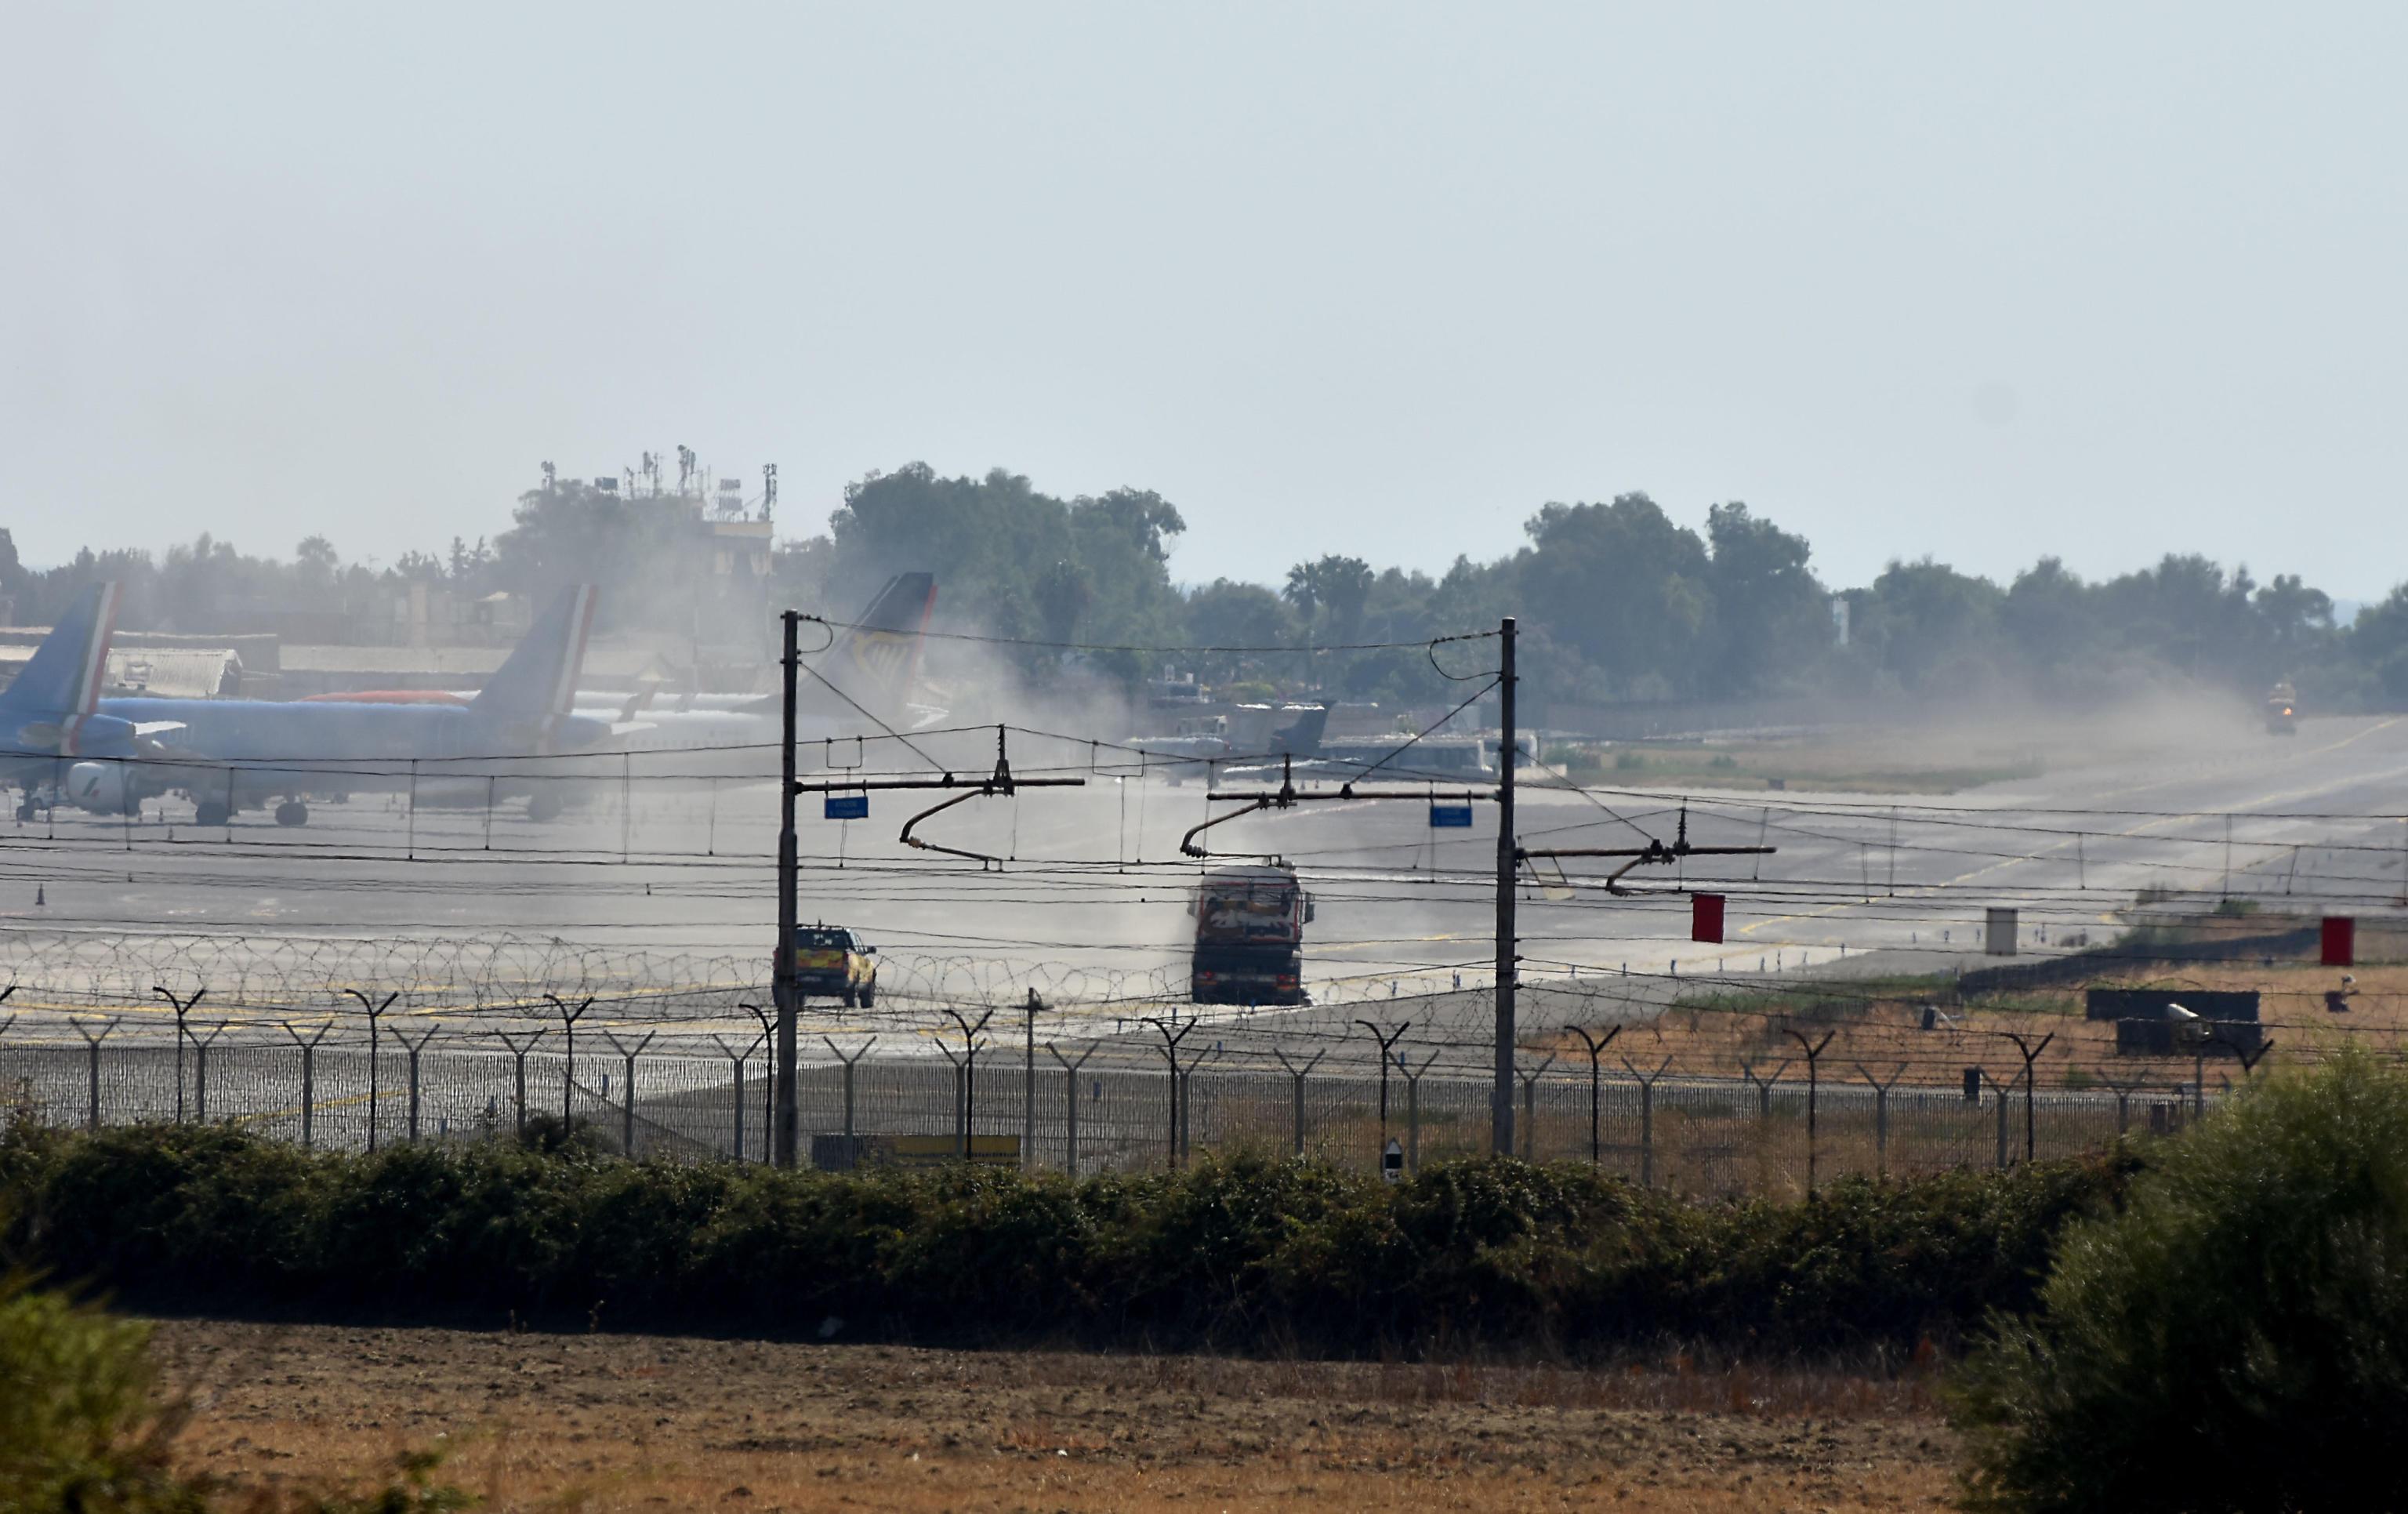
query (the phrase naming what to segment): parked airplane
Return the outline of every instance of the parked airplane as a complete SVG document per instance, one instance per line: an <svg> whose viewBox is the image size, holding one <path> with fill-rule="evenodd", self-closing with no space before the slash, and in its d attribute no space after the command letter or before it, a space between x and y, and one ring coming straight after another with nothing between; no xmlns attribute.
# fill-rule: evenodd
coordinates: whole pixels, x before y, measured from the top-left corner
<svg viewBox="0 0 2408 1514"><path fill-rule="evenodd" d="M562 805L545 759L594 746L610 736L609 723L579 717L569 708L591 627L596 590L585 584L563 592L476 698L464 705L140 699L102 699L98 714L130 725L144 745L132 759L79 762L67 774L64 798L95 814L124 814L149 797L175 791L194 799L201 826L222 825L242 809L273 806L278 825L306 825L308 798L365 792L408 792L415 802L477 802L524 797L531 819L550 819Z"/></svg>
<svg viewBox="0 0 2408 1514"><path fill-rule="evenodd" d="M1147 770L1163 772L1174 785L1192 775L1211 779L1221 767L1233 763L1258 763L1289 756L1310 757L1320 749L1329 712L1325 705L1240 705L1229 714L1183 719L1170 735L1130 737L1125 744L1145 754ZM1283 716L1287 723L1274 726Z"/></svg>
<svg viewBox="0 0 2408 1514"><path fill-rule="evenodd" d="M1284 774L1299 782L1345 783L1391 780L1483 785L1496 783L1499 774L1493 741L1479 736L1426 736L1413 740L1395 735L1322 743L1318 750L1291 763L1255 761L1225 765L1215 771L1215 781L1246 784L1279 783ZM1523 742L1521 766L1528 762L1528 743Z"/></svg>
<svg viewBox="0 0 2408 1514"><path fill-rule="evenodd" d="M0 781L24 789L16 814L21 820L33 818L46 795L54 795L76 759L87 756L137 757L144 747L141 733L134 722L99 713L98 705L120 588L114 582L92 584L81 590L0 698Z"/></svg>
<svg viewBox="0 0 2408 1514"><path fill-rule="evenodd" d="M649 758L640 771L646 781L774 779L780 771L781 696L670 695L654 686L630 695L581 690L575 695L574 717L610 729L610 736L582 748L577 760L556 767L555 778L586 786L612 783L622 775L622 759L635 755ZM877 736L881 722L896 730L923 729L944 713L911 702L935 597L934 575L911 571L888 580L855 624L841 630L798 681L796 734L805 766L818 765L832 755L825 748L840 742L853 756L855 738ZM313 703L469 704L477 696L451 692L383 691L311 697Z"/></svg>

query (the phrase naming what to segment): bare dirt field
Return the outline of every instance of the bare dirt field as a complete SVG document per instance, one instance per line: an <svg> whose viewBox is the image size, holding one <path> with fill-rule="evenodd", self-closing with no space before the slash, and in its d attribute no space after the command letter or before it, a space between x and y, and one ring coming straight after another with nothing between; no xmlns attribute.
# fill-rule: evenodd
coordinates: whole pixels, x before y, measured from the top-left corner
<svg viewBox="0 0 2408 1514"><path fill-rule="evenodd" d="M246 1488L366 1486L409 1449L447 1449L440 1477L502 1509L1222 1510L1282 1506L1330 1509L1895 1510L1944 1505L1952 1444L1934 1412L1932 1381L1689 1367L1682 1362L1592 1374L1555 1368L1381 1365L943 1350L650 1337L170 1321L159 1325L158 1352L194 1412L182 1442L190 1464Z"/></svg>

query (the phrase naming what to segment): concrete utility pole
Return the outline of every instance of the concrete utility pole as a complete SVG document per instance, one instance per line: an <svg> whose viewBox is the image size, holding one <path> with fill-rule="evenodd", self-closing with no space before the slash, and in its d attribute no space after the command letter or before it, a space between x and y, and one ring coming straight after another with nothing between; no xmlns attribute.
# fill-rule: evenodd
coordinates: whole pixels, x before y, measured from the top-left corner
<svg viewBox="0 0 2408 1514"><path fill-rule="evenodd" d="M775 1161L780 1167L796 1166L799 1127L797 1091L797 997L793 971L795 936L797 927L798 853L796 825L796 743L799 612L782 612L782 715L781 813L778 873L778 935L773 956L773 1001L777 1014Z"/></svg>
<svg viewBox="0 0 2408 1514"><path fill-rule="evenodd" d="M1511 1155L1513 1149L1513 1085L1515 1077L1516 849L1514 795L1516 747L1516 618L1509 616L1501 620L1499 822L1497 866L1496 941L1495 1069L1492 1100L1492 1151L1498 1155Z"/></svg>

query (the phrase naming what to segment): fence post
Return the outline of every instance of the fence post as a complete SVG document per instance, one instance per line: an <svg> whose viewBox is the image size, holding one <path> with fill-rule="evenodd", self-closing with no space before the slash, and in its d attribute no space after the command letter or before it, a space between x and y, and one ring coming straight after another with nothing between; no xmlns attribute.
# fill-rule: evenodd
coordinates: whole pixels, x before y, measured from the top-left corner
<svg viewBox="0 0 2408 1514"><path fill-rule="evenodd" d="M731 1050L723 1037L714 1033L710 1038L732 1063L732 1107L733 1117L732 1146L734 1161L740 1163L747 1160L744 1122L745 1095L744 1090L744 1061L763 1041L759 1038L740 1050Z"/></svg>
<svg viewBox="0 0 2408 1514"><path fill-rule="evenodd" d="M1759 1121L1769 1121L1770 1093L1772 1087L1778 1083L1785 1074L1789 1061L1784 1059L1774 1070L1770 1078L1758 1078L1752 1063L1745 1060L1742 1061L1742 1074L1757 1090Z"/></svg>
<svg viewBox="0 0 2408 1514"><path fill-rule="evenodd" d="M1603 1038L1592 1037L1584 1028L1572 1028L1586 1048L1591 1066L1590 1090L1591 1096L1591 1159L1593 1167L1599 1165L1601 1158L1600 1119L1601 1083L1600 1078L1600 1060L1602 1053L1619 1034L1623 1027L1619 1023L1607 1031Z"/></svg>
<svg viewBox="0 0 2408 1514"><path fill-rule="evenodd" d="M595 1002L594 997L588 996L573 1010L555 995L547 992L544 996L562 1018L565 1036L565 1059L563 1087L563 1118L564 1135L573 1127L574 1026L592 1006Z"/></svg>
<svg viewBox="0 0 2408 1514"><path fill-rule="evenodd" d="M980 1046L977 1037L992 1017L993 1008L985 1010L974 1024L949 1005L944 1012L953 1020L965 1036L965 1055L956 1065L957 1089L956 1159L969 1161L975 1131L975 1059Z"/></svg>
<svg viewBox="0 0 2408 1514"><path fill-rule="evenodd" d="M87 1126L91 1130L98 1130L101 1121L100 1077L100 1045L118 1027L119 1021L112 1018L96 1035L91 1032L80 1020L73 1022L88 1045L89 1098Z"/></svg>
<svg viewBox="0 0 2408 1514"><path fill-rule="evenodd" d="M167 1000L174 1008L176 1023L177 1122L181 1125L185 1118L184 1053L187 1017L190 1012L207 994L206 987L195 991L189 1000L181 999L165 987L154 987L153 994Z"/></svg>
<svg viewBox="0 0 2408 1514"><path fill-rule="evenodd" d="M1790 1062L1784 1058L1767 1079L1758 1077L1751 1061L1742 1060L1742 1074L1756 1089L1758 1112L1756 1161L1759 1186L1768 1183L1766 1143L1770 1116L1770 1095L1772 1088L1784 1076Z"/></svg>
<svg viewBox="0 0 2408 1514"><path fill-rule="evenodd" d="M196 1121L205 1125L208 1121L208 1055L210 1045L227 1029L230 1022L221 1021L206 1037L193 1036L195 1054L195 1071L194 1079Z"/></svg>
<svg viewBox="0 0 2408 1514"><path fill-rule="evenodd" d="M1818 1148L1817 1132L1818 1077L1819 1057L1837 1032L1828 1031L1819 1041L1811 1041L1804 1033L1784 1026L1784 1030L1804 1048L1809 1067L1809 1096L1807 1109L1807 1124L1809 1151L1808 1195L1813 1198L1816 1190Z"/></svg>
<svg viewBox="0 0 2408 1514"><path fill-rule="evenodd" d="M956 1161L966 1160L968 1152L966 1125L964 1114L966 1085L964 1060L939 1040L936 1047L947 1060L953 1071L952 1108L953 1119L953 1157ZM974 1048L968 1055L974 1056Z"/></svg>
<svg viewBox="0 0 2408 1514"><path fill-rule="evenodd" d="M856 1156L853 1149L855 1134L855 1066L874 1047L875 1037L870 1038L853 1057L848 1060L830 1038L824 1035L823 1039L842 1065L843 1135L846 1143L848 1163L856 1162Z"/></svg>
<svg viewBox="0 0 2408 1514"><path fill-rule="evenodd" d="M380 1095L379 1079L380 1017L399 997L398 991L387 994L381 1003L372 1003L366 992L354 988L345 988L340 992L357 1000L369 1021L370 1037L369 1094L367 1104L367 1150L372 1154L377 1146Z"/></svg>
<svg viewBox="0 0 2408 1514"><path fill-rule="evenodd" d="M1653 1089L1669 1069L1672 1058L1668 1054L1653 1074L1640 1074L1627 1058L1621 1059L1626 1067L1640 1083L1641 1098L1641 1187L1652 1188L1654 1177L1653 1107Z"/></svg>
<svg viewBox="0 0 2408 1514"><path fill-rule="evenodd" d="M548 1028L538 1028L531 1033L501 1031L494 1032L511 1051L514 1060L514 1091L515 1097L514 1135L523 1137L527 1110L527 1098L525 1060L534 1045L548 1031ZM520 1040L521 1034L525 1037L523 1045Z"/></svg>
<svg viewBox="0 0 2408 1514"><path fill-rule="evenodd" d="M301 1100L302 1143L306 1150L312 1147L314 1139L314 1053L317 1045L331 1027L331 1022L320 1025L314 1034L305 1037L288 1022L282 1022L284 1028L299 1045L302 1059L302 1096Z"/></svg>
<svg viewBox="0 0 2408 1514"><path fill-rule="evenodd" d="M1192 1020L1174 1031L1159 1018L1146 1017L1143 1022L1154 1026L1164 1037L1166 1058L1169 1074L1169 1101L1167 1124L1167 1165L1175 1172L1179 1166L1181 1154L1182 1081L1178 1055L1179 1045L1194 1029L1196 1022Z"/></svg>
<svg viewBox="0 0 2408 1514"><path fill-rule="evenodd" d="M397 1038L403 1042L407 1052L408 1072L408 1139L412 1144L419 1142L421 1131L421 1054L424 1046L440 1030L439 1024L429 1024L413 1043L407 1032L397 1032Z"/></svg>
<svg viewBox="0 0 2408 1514"><path fill-rule="evenodd" d="M1074 1179L1078 1173L1077 1108L1078 1079L1081 1069L1096 1048L1093 1045L1074 1061L1065 1059L1053 1043L1049 1042L1046 1048L1063 1067L1066 1079L1066 1175Z"/></svg>
<svg viewBox="0 0 2408 1514"><path fill-rule="evenodd" d="M1283 1050L1274 1048L1274 1055L1291 1077L1293 1104L1293 1152L1300 1160L1305 1152L1306 1110L1305 1103L1305 1079L1327 1052L1318 1050L1300 1071L1291 1063ZM1384 1148L1384 1119L1383 1129L1383 1145Z"/></svg>
<svg viewBox="0 0 2408 1514"><path fill-rule="evenodd" d="M1179 1158L1183 1166L1192 1156L1192 1134L1193 1078L1199 1066L1213 1055L1210 1047L1198 1053L1179 1076L1178 1111L1178 1133Z"/></svg>
<svg viewBox="0 0 2408 1514"><path fill-rule="evenodd" d="M2036 1060L2054 1038L2054 1032L2043 1035L2036 1045L2027 1042L2023 1036L2012 1031L2001 1032L2015 1043L2024 1061L2025 1091L2026 1159L2027 1164L2036 1160L2036 1117L2035 1109Z"/></svg>
<svg viewBox="0 0 2408 1514"><path fill-rule="evenodd" d="M2128 1101L2132 1093L2146 1086L2145 1082L2113 1084L2109 1085L2115 1092L2117 1103L2118 1135L2128 1133Z"/></svg>
<svg viewBox="0 0 2408 1514"><path fill-rule="evenodd" d="M1526 1162L1535 1161L1535 1088L1538 1080L1556 1059L1551 1054L1535 1070L1521 1074L1524 1097L1523 1126L1524 1145L1523 1159Z"/></svg>
<svg viewBox="0 0 2408 1514"><path fill-rule="evenodd" d="M1997 1092L1996 1117L1996 1153L1995 1163L1998 1170L2004 1172L2010 1164L2008 1141L2009 1118L2007 1106L2009 1089L1991 1078L1992 1086Z"/></svg>
<svg viewBox="0 0 2408 1514"><path fill-rule="evenodd" d="M614 1032L604 1031L605 1039L624 1059L623 1111L623 1158L632 1161L638 1158L635 1090L635 1070L637 1058L658 1034L657 1031L650 1031L631 1047L622 1044Z"/></svg>
<svg viewBox="0 0 2408 1514"><path fill-rule="evenodd" d="M764 1097L765 1101L763 1120L765 1165L775 1161L776 1103L778 1080L775 1058L776 1035L776 1019L772 1012L752 1002L739 1002L738 1006L751 1013L760 1027L760 1041L765 1056ZM715 815L716 783L714 779L712 792Z"/></svg>
<svg viewBox="0 0 2408 1514"><path fill-rule="evenodd" d="M1856 1064L1858 1072L1875 1090L1875 1128L1877 1162L1877 1180L1886 1180L1887 1099L1891 1089L1902 1075L1908 1064L1899 1061L1886 1082L1877 1079L1860 1063Z"/></svg>
<svg viewBox="0 0 2408 1514"><path fill-rule="evenodd" d="M1408 1083L1408 1132L1407 1159L1408 1172L1418 1174L1418 1084L1440 1055L1439 1051L1433 1049L1419 1069L1403 1068Z"/></svg>
<svg viewBox="0 0 2408 1514"><path fill-rule="evenodd" d="M1354 1022L1369 1031L1379 1045L1380 1056L1379 1115L1379 1159L1383 1163L1388 1139L1388 1077L1393 1046L1411 1027L1412 1022L1398 1022L1384 1035L1377 1023L1366 1018ZM1302 1154L1301 1129L1301 1100L1299 1088L1298 1156Z"/></svg>

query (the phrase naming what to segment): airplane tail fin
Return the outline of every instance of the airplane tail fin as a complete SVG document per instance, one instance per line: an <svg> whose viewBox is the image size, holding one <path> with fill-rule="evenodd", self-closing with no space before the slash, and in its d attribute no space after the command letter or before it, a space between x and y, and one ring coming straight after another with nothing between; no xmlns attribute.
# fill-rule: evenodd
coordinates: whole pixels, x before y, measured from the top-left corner
<svg viewBox="0 0 2408 1514"><path fill-rule="evenodd" d="M1329 714L1326 705L1304 708L1290 725L1280 728L1273 733L1272 755L1313 756L1318 753Z"/></svg>
<svg viewBox="0 0 2408 1514"><path fill-rule="evenodd" d="M580 584L567 587L536 621L499 670L488 680L471 702L471 708L483 714L516 721L535 721L570 715L591 629L597 591L594 584Z"/></svg>
<svg viewBox="0 0 2408 1514"><path fill-rule="evenodd" d="M0 698L0 708L56 720L93 714L104 685L108 654L122 588L115 581L91 584L80 591Z"/></svg>
<svg viewBox="0 0 2408 1514"><path fill-rule="evenodd" d="M876 596L857 625L846 630L816 666L816 670L829 685L885 719L898 718L905 711L917 679L925 631L936 596L935 577L930 572L907 572L892 578Z"/></svg>

